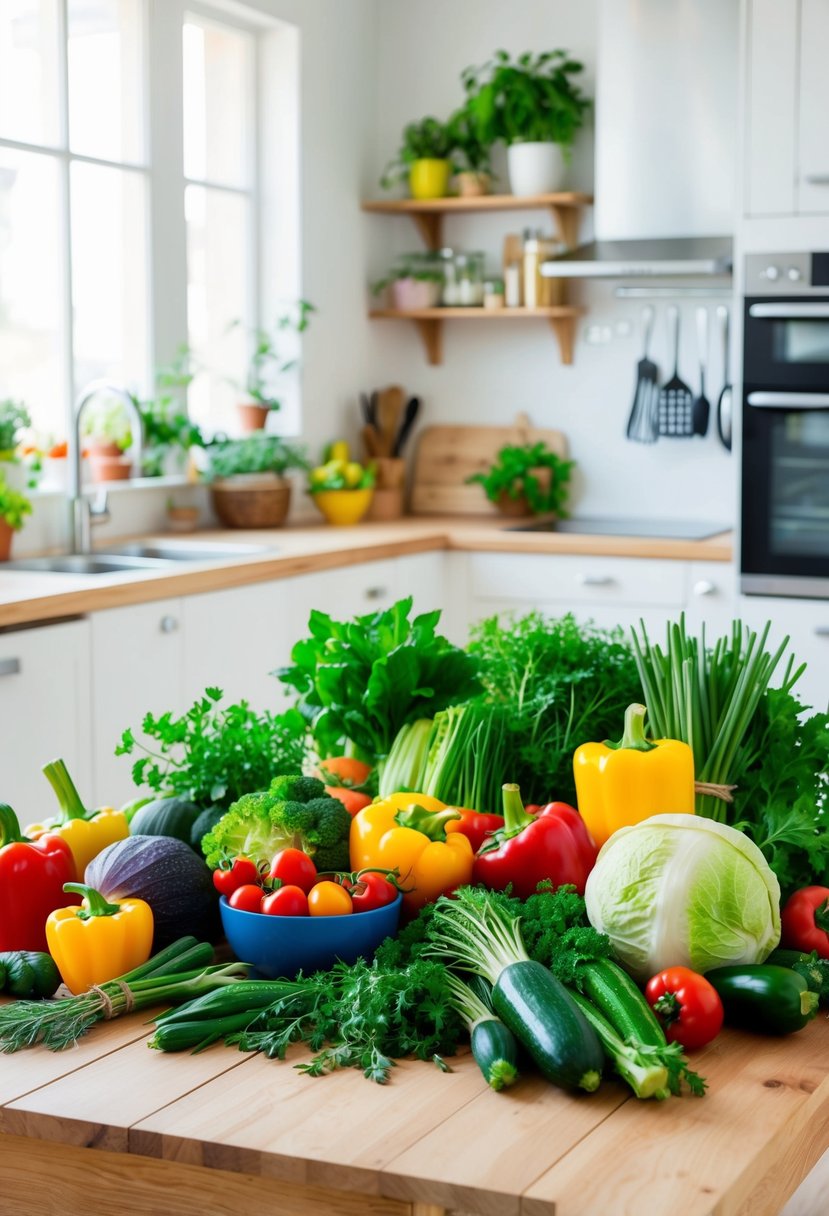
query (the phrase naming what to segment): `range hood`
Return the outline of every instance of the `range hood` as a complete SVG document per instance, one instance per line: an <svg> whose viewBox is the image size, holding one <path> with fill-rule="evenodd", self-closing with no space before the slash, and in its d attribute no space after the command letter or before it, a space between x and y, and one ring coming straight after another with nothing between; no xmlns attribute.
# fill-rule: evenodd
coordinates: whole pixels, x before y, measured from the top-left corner
<svg viewBox="0 0 829 1216"><path fill-rule="evenodd" d="M596 241L578 248L554 260L543 263L540 274L552 278L602 278L702 276L721 276L730 274L732 265L732 240L728 237L692 237L688 238L662 238L627 240Z"/></svg>
<svg viewBox="0 0 829 1216"><path fill-rule="evenodd" d="M735 219L738 112L738 81L734 67L739 57L739 4L720 0L597 0L598 27L595 120L594 242L544 264L542 272L547 277L666 278L728 276L731 270L732 238Z"/></svg>

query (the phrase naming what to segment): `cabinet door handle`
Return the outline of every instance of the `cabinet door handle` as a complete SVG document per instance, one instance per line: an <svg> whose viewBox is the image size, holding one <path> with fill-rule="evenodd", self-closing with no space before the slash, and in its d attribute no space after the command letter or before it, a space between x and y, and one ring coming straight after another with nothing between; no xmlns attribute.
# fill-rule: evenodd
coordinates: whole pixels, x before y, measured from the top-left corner
<svg viewBox="0 0 829 1216"><path fill-rule="evenodd" d="M21 664L19 658L6 658L0 660L0 677L18 674L21 672Z"/></svg>
<svg viewBox="0 0 829 1216"><path fill-rule="evenodd" d="M697 581L693 586L693 594L700 596L707 596L716 593L716 585L709 580L702 579Z"/></svg>
<svg viewBox="0 0 829 1216"><path fill-rule="evenodd" d="M829 626L817 626L814 631L816 636L821 637L829 637Z"/></svg>
<svg viewBox="0 0 829 1216"><path fill-rule="evenodd" d="M161 618L159 625L160 631L165 634L170 634L176 632L179 627L178 619L170 615L166 615Z"/></svg>
<svg viewBox="0 0 829 1216"><path fill-rule="evenodd" d="M599 587L612 585L616 581L611 575L599 575L581 574L576 578L580 585L588 587L593 586Z"/></svg>
<svg viewBox="0 0 829 1216"><path fill-rule="evenodd" d="M829 173L814 173L805 175L805 180L809 185L824 186L829 186Z"/></svg>
<svg viewBox="0 0 829 1216"><path fill-rule="evenodd" d="M378 600L384 598L389 594L386 588L377 586L372 586L365 589L365 598L372 600Z"/></svg>

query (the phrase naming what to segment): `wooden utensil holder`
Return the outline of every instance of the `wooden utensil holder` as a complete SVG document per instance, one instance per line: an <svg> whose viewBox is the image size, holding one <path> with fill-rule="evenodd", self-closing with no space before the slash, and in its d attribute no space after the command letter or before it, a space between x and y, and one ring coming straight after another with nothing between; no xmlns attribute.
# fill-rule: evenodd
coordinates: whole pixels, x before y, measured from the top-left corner
<svg viewBox="0 0 829 1216"><path fill-rule="evenodd" d="M374 462L377 473L376 489L368 515L368 519L376 521L388 521L400 518L404 513L404 493L405 463L403 459L390 457L377 457Z"/></svg>

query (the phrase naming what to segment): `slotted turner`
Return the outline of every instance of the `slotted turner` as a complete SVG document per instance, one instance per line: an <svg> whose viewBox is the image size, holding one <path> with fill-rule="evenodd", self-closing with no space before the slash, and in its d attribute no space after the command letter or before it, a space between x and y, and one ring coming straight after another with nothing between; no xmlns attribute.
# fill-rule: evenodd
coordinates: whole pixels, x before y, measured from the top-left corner
<svg viewBox="0 0 829 1216"><path fill-rule="evenodd" d="M658 435L670 437L690 437L694 434L693 421L693 395L688 385L679 378L678 369L680 338L680 326L679 309L673 305L666 310L670 337L674 352L674 370L672 378L661 388L658 401Z"/></svg>
<svg viewBox="0 0 829 1216"><path fill-rule="evenodd" d="M633 441L647 443L654 443L657 437L654 425L654 416L652 406L653 395L657 392L658 368L648 357L648 351L652 334L654 318L654 309L649 306L643 309L642 317L643 325L643 355L637 365L637 377L633 404L627 426L627 438Z"/></svg>

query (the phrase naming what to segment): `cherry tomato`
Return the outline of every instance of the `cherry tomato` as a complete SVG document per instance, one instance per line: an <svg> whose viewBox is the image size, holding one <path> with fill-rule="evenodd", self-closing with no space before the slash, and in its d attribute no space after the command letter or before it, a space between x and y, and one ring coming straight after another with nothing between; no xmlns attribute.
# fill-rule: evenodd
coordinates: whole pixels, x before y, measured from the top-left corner
<svg viewBox="0 0 829 1216"><path fill-rule="evenodd" d="M297 885L284 885L278 889L265 895L261 900L261 912L269 915L292 916L307 916L309 911L307 894Z"/></svg>
<svg viewBox="0 0 829 1216"><path fill-rule="evenodd" d="M677 1042L689 1051L704 1046L716 1037L723 1024L723 1007L719 995L708 980L683 965L664 970L650 979L645 989L645 996L663 1027L668 1042Z"/></svg>
<svg viewBox="0 0 829 1216"><path fill-rule="evenodd" d="M234 908L250 912L259 912L262 899L263 891L261 887L253 884L247 884L237 888L227 899L228 905Z"/></svg>
<svg viewBox="0 0 829 1216"><path fill-rule="evenodd" d="M357 881L349 887L354 912L365 912L392 903L397 898L398 892L394 884L388 880L386 875L375 872L368 872L360 875Z"/></svg>
<svg viewBox="0 0 829 1216"><path fill-rule="evenodd" d="M229 896L240 887L247 884L256 884L259 876L254 862L244 857L238 857L231 862L222 865L213 872L213 882L216 889L222 894Z"/></svg>
<svg viewBox="0 0 829 1216"><path fill-rule="evenodd" d="M300 849L292 848L287 848L280 851L273 857L269 873L269 877L273 879L279 879L284 886L298 886L306 895L317 881L318 874L315 864L309 856Z"/></svg>
<svg viewBox="0 0 829 1216"><path fill-rule="evenodd" d="M350 914L353 910L352 900L348 891L341 885L332 881L325 880L316 884L308 894L308 911L311 916L329 916Z"/></svg>
<svg viewBox="0 0 829 1216"><path fill-rule="evenodd" d="M328 796L335 798L342 802L346 809L352 817L367 806L371 805L373 798L369 795L349 787L337 786L326 786L325 791Z"/></svg>

